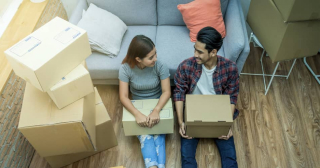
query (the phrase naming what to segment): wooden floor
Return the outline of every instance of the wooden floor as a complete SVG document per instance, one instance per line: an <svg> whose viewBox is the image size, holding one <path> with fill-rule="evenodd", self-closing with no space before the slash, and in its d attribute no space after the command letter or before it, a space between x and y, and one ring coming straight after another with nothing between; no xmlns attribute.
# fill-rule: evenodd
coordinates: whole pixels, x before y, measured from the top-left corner
<svg viewBox="0 0 320 168"><path fill-rule="evenodd" d="M242 75L240 81L240 92L237 107L240 111L240 115L233 126L234 137L236 146L238 163L240 168L294 168L298 167L313 168L320 168L320 86L307 69L300 58L296 64L289 79L281 78L275 78L273 83L267 96L264 95L264 88L262 76L246 76ZM80 168L107 167L120 165L124 165L128 168L143 168L143 160L141 155L139 143L137 137L125 137L121 127L122 109L118 94L118 86L102 86L97 86L100 94L113 122L119 143L118 147L116 147L75 163L66 167L71 168ZM197 160L200 168L212 168L221 166L219 153L213 141L209 139L202 139L197 149ZM175 125L176 134L168 135L166 140L167 160L166 168L181 168L180 153L180 137L177 130L177 125ZM261 68L259 62L261 49L251 47L252 50L245 65L243 72L248 72L261 73ZM30 166L32 168L40 168L49 167L44 159L43 159L36 153ZM316 73L320 74L320 55L309 58L308 61L314 69ZM292 61L280 63L278 74L286 74L291 66ZM268 57L264 58L266 70L269 74L272 72L275 65L271 63Z"/></svg>
<svg viewBox="0 0 320 168"><path fill-rule="evenodd" d="M34 3L29 0L23 0L16 14L10 23L0 40L0 168L24 168L29 166L34 154L34 149L21 133L17 130L22 105L23 95L25 88L25 81L17 76L15 74L12 70L3 52L17 42L35 30L49 21L56 16L67 19L66 11L64 9L60 0L47 0L41 3Z"/></svg>

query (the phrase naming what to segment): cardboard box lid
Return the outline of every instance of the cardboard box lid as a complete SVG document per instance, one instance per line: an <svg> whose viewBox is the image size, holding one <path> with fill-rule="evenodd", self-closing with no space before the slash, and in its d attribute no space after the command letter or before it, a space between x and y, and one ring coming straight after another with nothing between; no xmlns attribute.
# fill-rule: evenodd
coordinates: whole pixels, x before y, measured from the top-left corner
<svg viewBox="0 0 320 168"><path fill-rule="evenodd" d="M73 70L64 77L56 84L52 87L51 86L50 90L53 91L77 79L82 77L83 76L88 75L89 73L81 63L80 65L79 65Z"/></svg>
<svg viewBox="0 0 320 168"><path fill-rule="evenodd" d="M232 114L231 110L230 97L229 95L192 95L188 94L186 95L185 112L187 125L193 124L191 123L200 124L210 125L219 124L223 124L227 122L233 122Z"/></svg>
<svg viewBox="0 0 320 168"><path fill-rule="evenodd" d="M146 115L149 115L157 104L159 100L160 99L147 99L145 100L132 100L132 104L142 113ZM161 119L172 119L173 117L172 106L172 102L170 98L168 101L162 109L159 115ZM135 117L124 107L123 110L123 117L122 121L135 121Z"/></svg>
<svg viewBox="0 0 320 168"><path fill-rule="evenodd" d="M272 0L280 13L281 13L282 17L284 21L292 22L293 21L298 21L315 20L320 19L320 1L318 0Z"/></svg>
<svg viewBox="0 0 320 168"><path fill-rule="evenodd" d="M50 21L46 24L7 50L4 52L8 55L10 55L20 62L21 62L34 71L38 69L43 65L50 60L56 55L66 48L70 44L83 35L86 34L86 31L58 17L56 17ZM50 52L47 52L48 48L50 48Z"/></svg>
<svg viewBox="0 0 320 168"><path fill-rule="evenodd" d="M22 111L19 123L19 127L30 127L46 125L50 125L59 123L72 122L81 122L83 118L84 98L81 99L60 110L57 107L48 95L48 94L40 91L36 88L27 82L25 90L23 103L22 107Z"/></svg>

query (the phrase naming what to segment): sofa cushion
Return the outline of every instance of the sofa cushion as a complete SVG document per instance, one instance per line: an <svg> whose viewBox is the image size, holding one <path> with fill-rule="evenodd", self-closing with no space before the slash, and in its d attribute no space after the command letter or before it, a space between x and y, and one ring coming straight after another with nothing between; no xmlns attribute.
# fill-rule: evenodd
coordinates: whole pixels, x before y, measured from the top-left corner
<svg viewBox="0 0 320 168"><path fill-rule="evenodd" d="M186 4L194 0L158 0L157 3L158 21L158 25L185 25L182 16L180 12L177 8L177 5L182 4ZM229 0L220 0L221 4L221 10L224 17L225 15Z"/></svg>
<svg viewBox="0 0 320 168"><path fill-rule="evenodd" d="M168 66L170 74L170 78L173 78L178 66L182 61L186 59L194 56L194 43L190 42L189 35L189 30L184 26L158 26L157 30L156 41L156 45L158 60L160 60ZM225 56L224 55L223 45L219 51L218 50L218 55L223 56Z"/></svg>
<svg viewBox="0 0 320 168"><path fill-rule="evenodd" d="M183 19L187 26L190 31L190 40L195 43L197 36L198 32L205 27L209 26L214 28L221 34L222 38L224 38L226 34L224 22L221 10L220 4L220 0L198 0L185 4L181 4L177 7L181 13L183 17Z"/></svg>
<svg viewBox="0 0 320 168"><path fill-rule="evenodd" d="M111 57L118 55L121 46L121 42L124 35L127 29L125 23L116 16L109 12L105 10L100 8L93 4L90 4L88 10L84 13L82 18L77 25L87 31L90 45L92 50L100 52L106 54Z"/></svg>
<svg viewBox="0 0 320 168"><path fill-rule="evenodd" d="M156 0L87 0L88 4L92 3L99 7L108 11L119 17L126 25L157 25Z"/></svg>
<svg viewBox="0 0 320 168"><path fill-rule="evenodd" d="M123 60L127 53L127 51L131 41L134 37L134 36L142 34L148 37L155 43L157 27L155 26L128 26L127 32L126 33L123 38L120 51L117 57L114 58L106 57L106 55L97 52L93 52L91 56L89 56L86 60L87 66L90 73L92 79L118 79L118 74L122 60Z"/></svg>

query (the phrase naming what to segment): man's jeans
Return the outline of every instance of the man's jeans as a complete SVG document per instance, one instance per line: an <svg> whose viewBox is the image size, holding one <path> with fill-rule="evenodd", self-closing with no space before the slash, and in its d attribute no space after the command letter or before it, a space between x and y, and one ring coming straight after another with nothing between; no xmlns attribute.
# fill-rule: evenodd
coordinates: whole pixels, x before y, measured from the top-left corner
<svg viewBox="0 0 320 168"><path fill-rule="evenodd" d="M233 136L226 140L222 140L215 138L213 138L219 151L221 158L221 162L222 168L237 168L236 153ZM197 146L200 138L186 139L182 137L181 138L181 156L182 168L197 168L197 163L195 157ZM236 113L235 113L233 117L233 119L234 119L240 114Z"/></svg>
<svg viewBox="0 0 320 168"><path fill-rule="evenodd" d="M221 158L221 160L222 168L237 168L236 154L233 136L228 139L230 140L222 140L215 138L213 139L215 142L218 148ZM181 154L182 168L197 168L197 163L195 157L197 147L199 140L199 138L187 139L181 137Z"/></svg>

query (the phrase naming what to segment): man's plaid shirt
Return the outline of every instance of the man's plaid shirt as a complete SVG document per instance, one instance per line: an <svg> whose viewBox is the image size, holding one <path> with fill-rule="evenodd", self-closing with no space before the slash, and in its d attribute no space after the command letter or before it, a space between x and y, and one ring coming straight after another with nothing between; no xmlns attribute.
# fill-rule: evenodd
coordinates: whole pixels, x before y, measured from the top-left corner
<svg viewBox="0 0 320 168"><path fill-rule="evenodd" d="M236 105L237 101L237 97L239 92L239 76L237 67L235 63L226 58L217 55L217 65L212 77L214 88L216 94L225 94L230 95L230 103ZM195 88L200 78L202 71L202 65L197 64L195 57L191 57L191 58L184 60L178 67L174 77L175 88L173 97L174 101L185 101L186 94L191 94ZM234 113L238 114L237 108Z"/></svg>

